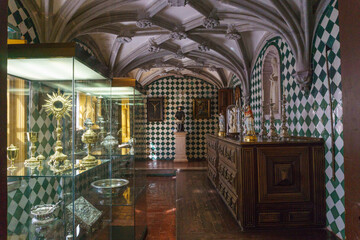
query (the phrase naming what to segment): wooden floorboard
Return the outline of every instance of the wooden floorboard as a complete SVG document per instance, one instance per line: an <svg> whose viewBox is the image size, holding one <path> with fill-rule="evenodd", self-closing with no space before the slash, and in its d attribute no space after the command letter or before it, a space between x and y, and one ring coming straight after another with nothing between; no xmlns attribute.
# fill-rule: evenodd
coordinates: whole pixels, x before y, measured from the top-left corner
<svg viewBox="0 0 360 240"><path fill-rule="evenodd" d="M287 240L336 240L337 238L324 229L291 229L285 230L277 229L246 232L242 232L240 228L228 210L218 194L212 186L206 176L206 171L178 171L176 179L176 235L178 240L189 240L216 239L223 240L232 239L251 240L255 239L268 240L266 239Z"/></svg>

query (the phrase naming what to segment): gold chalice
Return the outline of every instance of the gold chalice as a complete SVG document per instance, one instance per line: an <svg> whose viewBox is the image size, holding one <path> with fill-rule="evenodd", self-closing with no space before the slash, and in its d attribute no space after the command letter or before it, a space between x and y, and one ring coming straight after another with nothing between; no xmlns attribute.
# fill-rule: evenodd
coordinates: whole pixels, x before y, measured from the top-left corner
<svg viewBox="0 0 360 240"><path fill-rule="evenodd" d="M12 171L16 170L17 168L14 164L16 159L18 158L19 152L19 148L15 146L12 143L7 149L7 158L9 159L10 163L10 167L7 168L7 170Z"/></svg>
<svg viewBox="0 0 360 240"><path fill-rule="evenodd" d="M96 143L98 139L98 135L90 128L94 125L89 117L85 121L84 125L88 128L87 129L82 136L81 139L83 143L87 144L87 156L83 158L81 165L86 168L90 168L95 166L98 165L98 162L96 158L92 155L91 154L92 144Z"/></svg>
<svg viewBox="0 0 360 240"><path fill-rule="evenodd" d="M36 145L35 145L38 140L38 132L27 132L26 134L28 142L30 142L30 158L25 160L25 165L26 167L30 167L36 165L38 165L39 161L38 160L35 156L36 152Z"/></svg>

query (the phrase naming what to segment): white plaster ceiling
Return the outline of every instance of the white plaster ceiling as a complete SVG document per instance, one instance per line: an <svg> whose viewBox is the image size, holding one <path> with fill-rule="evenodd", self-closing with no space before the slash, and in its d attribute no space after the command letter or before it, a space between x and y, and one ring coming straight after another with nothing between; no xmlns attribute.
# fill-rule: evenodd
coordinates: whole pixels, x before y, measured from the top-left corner
<svg viewBox="0 0 360 240"><path fill-rule="evenodd" d="M296 58L296 71L302 73L298 81L306 81L302 77L304 72L311 71L309 61L312 36L316 22L330 0L193 0L52 0L22 1L33 19L39 35L42 42L65 42L77 39L86 44L94 53L97 58L109 67L114 77L129 76L135 77L141 84L145 85L157 78L166 74L191 75L200 77L220 88L232 86L231 79L234 74L241 80L244 90L244 95L248 95L251 70L256 55L263 44L271 37L280 36L286 40L293 51ZM178 32L185 39L175 39L171 37L172 32ZM140 22L146 19L151 27L142 27ZM206 29L205 20L213 21L214 25L209 24ZM151 41L153 46L151 53L148 49Z"/></svg>

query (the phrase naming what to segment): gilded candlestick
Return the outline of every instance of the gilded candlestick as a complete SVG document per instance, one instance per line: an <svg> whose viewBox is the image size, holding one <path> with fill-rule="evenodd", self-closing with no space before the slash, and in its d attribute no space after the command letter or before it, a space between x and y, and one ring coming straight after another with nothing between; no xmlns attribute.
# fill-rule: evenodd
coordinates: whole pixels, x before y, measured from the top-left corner
<svg viewBox="0 0 360 240"><path fill-rule="evenodd" d="M261 130L261 134L262 138L266 139L268 134L265 124L266 119L265 118L265 104L263 100L262 105L262 115Z"/></svg>
<svg viewBox="0 0 360 240"><path fill-rule="evenodd" d="M244 128L243 125L243 119L242 115L241 106L239 106L239 141L242 141L243 139Z"/></svg>
<svg viewBox="0 0 360 240"><path fill-rule="evenodd" d="M286 97L284 93L282 101L282 124L280 136L283 138L289 138L290 136L288 132L288 127L286 126L287 122L286 109Z"/></svg>
<svg viewBox="0 0 360 240"><path fill-rule="evenodd" d="M278 138L278 135L276 131L275 123L275 119L273 111L274 103L270 103L270 128L269 137L270 139L274 139Z"/></svg>

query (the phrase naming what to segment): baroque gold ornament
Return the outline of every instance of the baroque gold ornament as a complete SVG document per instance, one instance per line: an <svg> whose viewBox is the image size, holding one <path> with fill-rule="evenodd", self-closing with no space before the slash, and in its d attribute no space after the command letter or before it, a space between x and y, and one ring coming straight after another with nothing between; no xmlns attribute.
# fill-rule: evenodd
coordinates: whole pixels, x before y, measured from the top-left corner
<svg viewBox="0 0 360 240"><path fill-rule="evenodd" d="M55 154L51 155L48 163L52 171L56 173L60 173L65 171L71 169L71 165L70 160L66 159L69 158L62 152L63 148L61 140L62 127L61 126L61 121L63 117L67 116L71 117L70 113L72 109L72 102L70 96L66 96L60 92L59 88L57 93L52 93L52 95L48 94L47 95L49 99L45 100L47 104L43 105L48 115L53 115L57 121L56 133L56 137Z"/></svg>

